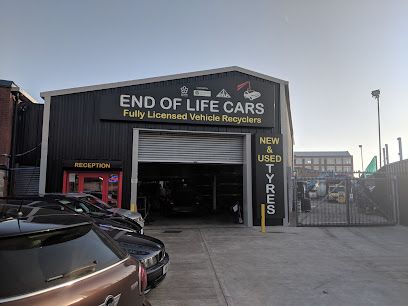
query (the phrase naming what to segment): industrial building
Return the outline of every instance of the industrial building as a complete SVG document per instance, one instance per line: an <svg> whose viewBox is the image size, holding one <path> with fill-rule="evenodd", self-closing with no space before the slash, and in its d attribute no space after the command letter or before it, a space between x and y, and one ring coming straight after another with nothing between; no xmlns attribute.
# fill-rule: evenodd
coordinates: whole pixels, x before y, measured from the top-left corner
<svg viewBox="0 0 408 306"><path fill-rule="evenodd" d="M238 207L242 215L242 221L246 226L260 225L260 205L266 204L266 225L280 225L289 223L289 207L292 200L291 179L293 168L293 131L291 118L288 82L235 66L224 68L137 80L43 92L44 105L42 128L39 192L86 192L91 193L114 205L126 208L136 208L156 221L166 219L176 223L169 215L188 212L203 223L214 219L232 222L230 217L220 218L231 213L231 207Z"/></svg>

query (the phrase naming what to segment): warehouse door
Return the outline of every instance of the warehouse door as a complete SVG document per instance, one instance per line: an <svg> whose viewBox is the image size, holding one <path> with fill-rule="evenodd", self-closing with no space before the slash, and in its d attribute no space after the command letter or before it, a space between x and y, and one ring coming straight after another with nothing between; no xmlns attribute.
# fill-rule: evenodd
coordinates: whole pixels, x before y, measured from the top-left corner
<svg viewBox="0 0 408 306"><path fill-rule="evenodd" d="M182 192L187 196L183 199L178 195L178 201L172 201L176 207L178 202L199 202L205 203L204 211L218 212L237 202L242 206L241 213L246 225L252 225L252 208L247 208L252 204L248 195L248 186L252 186L248 169L246 165L250 164L250 154L246 154L248 140L244 134L229 134L171 131L137 130L137 136L134 140L134 160L133 179L139 183L132 186L136 191L138 203L146 203L139 198L146 194L145 189L160 190L165 189L171 193L173 199L177 198L176 192ZM179 210L185 208L183 203ZM231 196L226 199L227 192ZM150 192L151 195L159 192ZM147 202L158 202L153 200ZM186 198L192 199L187 201Z"/></svg>
<svg viewBox="0 0 408 306"><path fill-rule="evenodd" d="M244 151L243 136L239 135L215 134L172 132L162 132L140 131L139 140L138 162L170 162L212 164L243 164L244 160L243 151Z"/></svg>

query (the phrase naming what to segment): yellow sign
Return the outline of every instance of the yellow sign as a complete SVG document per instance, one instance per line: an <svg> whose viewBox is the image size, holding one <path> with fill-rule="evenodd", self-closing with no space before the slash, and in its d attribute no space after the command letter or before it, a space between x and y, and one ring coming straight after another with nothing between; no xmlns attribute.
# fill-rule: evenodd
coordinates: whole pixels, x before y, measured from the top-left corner
<svg viewBox="0 0 408 306"><path fill-rule="evenodd" d="M75 162L74 164L74 168L78 168L95 169L109 169L111 168L111 164L110 163L102 162Z"/></svg>

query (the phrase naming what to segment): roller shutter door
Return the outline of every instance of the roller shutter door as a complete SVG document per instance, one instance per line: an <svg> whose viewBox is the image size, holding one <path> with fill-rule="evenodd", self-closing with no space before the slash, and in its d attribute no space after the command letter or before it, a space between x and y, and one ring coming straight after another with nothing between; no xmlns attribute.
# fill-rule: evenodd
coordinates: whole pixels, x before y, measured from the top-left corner
<svg viewBox="0 0 408 306"><path fill-rule="evenodd" d="M154 132L141 130L139 134L138 157L139 162L167 162L190 163L207 163L230 164L243 164L244 137L240 135L216 134L195 133L181 132Z"/></svg>
<svg viewBox="0 0 408 306"><path fill-rule="evenodd" d="M38 195L39 186L40 168L38 167L23 167L19 168L16 168L14 173L15 179L14 192L16 196Z"/></svg>

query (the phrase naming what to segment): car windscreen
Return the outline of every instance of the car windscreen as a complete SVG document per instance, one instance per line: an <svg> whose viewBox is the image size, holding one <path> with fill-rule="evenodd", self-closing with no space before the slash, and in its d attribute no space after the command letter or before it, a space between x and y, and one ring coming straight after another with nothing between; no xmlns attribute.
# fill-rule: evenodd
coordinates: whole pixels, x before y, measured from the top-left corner
<svg viewBox="0 0 408 306"><path fill-rule="evenodd" d="M0 276L0 300L6 298L30 293L65 283L72 280L85 276L110 266L124 259L127 255L98 229L89 224L44 232L4 238L0 238L0 261L2 266Z"/></svg>
<svg viewBox="0 0 408 306"><path fill-rule="evenodd" d="M106 212L102 209L90 203L83 201L80 199L61 198L56 201L63 205L68 207L78 213L87 213L85 214L94 213L104 213Z"/></svg>
<svg viewBox="0 0 408 306"><path fill-rule="evenodd" d="M91 195L86 195L82 197L81 196L81 200L88 202L99 207L107 210L112 208L113 207L109 205L101 200L95 196Z"/></svg>

